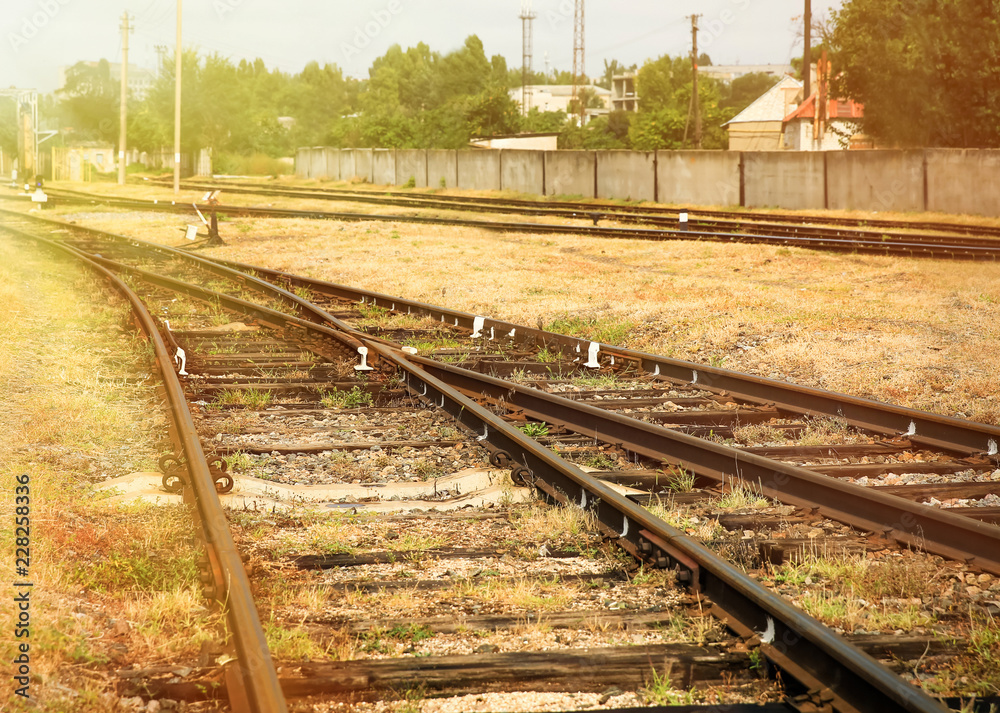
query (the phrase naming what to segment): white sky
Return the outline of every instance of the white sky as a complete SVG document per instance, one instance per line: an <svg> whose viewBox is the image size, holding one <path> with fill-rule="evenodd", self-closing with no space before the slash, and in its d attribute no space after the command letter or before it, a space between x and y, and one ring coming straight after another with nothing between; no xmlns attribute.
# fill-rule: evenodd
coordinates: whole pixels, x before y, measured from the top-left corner
<svg viewBox="0 0 1000 713"><path fill-rule="evenodd" d="M521 66L521 0L188 0L184 3L183 44L206 53L217 52L234 60L261 57L268 66L295 73L311 60L338 64L350 76L365 77L372 61L394 43L407 47L423 41L436 51L446 52L460 46L467 35L478 34L488 56L503 54L510 68ZM617 59L627 65L666 55L686 54L690 47L690 13L700 13L699 51L707 52L715 64L785 63L802 49L796 39L791 17L803 14L804 0L589 0L586 4L586 63L589 76L601 74L604 60ZM57 88L59 68L83 60L121 61L120 18L125 10L134 16L135 29L130 41L130 63L155 68L157 44L174 48L176 28L176 0L5 0L0 20L0 87L36 88L46 93ZM544 70L547 52L550 68L572 69L573 0L534 0L533 69ZM812 0L814 15L839 7L842 0Z"/></svg>

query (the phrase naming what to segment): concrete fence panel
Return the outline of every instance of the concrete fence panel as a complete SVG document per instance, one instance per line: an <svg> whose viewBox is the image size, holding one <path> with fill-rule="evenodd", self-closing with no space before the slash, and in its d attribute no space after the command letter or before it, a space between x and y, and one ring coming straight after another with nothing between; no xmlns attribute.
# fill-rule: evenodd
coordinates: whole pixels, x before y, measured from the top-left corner
<svg viewBox="0 0 1000 713"><path fill-rule="evenodd" d="M325 147L314 147L309 150L309 173L308 178L316 179L327 177L326 158L326 154Z"/></svg>
<svg viewBox="0 0 1000 713"><path fill-rule="evenodd" d="M657 151L657 162L658 201L662 203L731 206L740 205L740 156L738 152L688 150L684 151Z"/></svg>
<svg viewBox="0 0 1000 713"><path fill-rule="evenodd" d="M652 201L656 199L655 184L655 152L643 152L623 150L596 151L597 190L596 198L611 199L627 199L637 201Z"/></svg>
<svg viewBox="0 0 1000 713"><path fill-rule="evenodd" d="M457 165L458 187L465 189L478 190L500 190L501 186L500 167L500 151L493 149L483 149L479 150L467 150L457 151Z"/></svg>
<svg viewBox="0 0 1000 713"><path fill-rule="evenodd" d="M1000 192L1000 150L986 149L926 149L927 211L994 216L1000 215L1000 201L996 200Z"/></svg>
<svg viewBox="0 0 1000 713"><path fill-rule="evenodd" d="M560 150L558 151L546 151L544 155L545 167L545 195L576 196L595 198L595 183L596 155L594 151Z"/></svg>
<svg viewBox="0 0 1000 713"><path fill-rule="evenodd" d="M311 149L304 147L300 147L296 149L295 162L295 177L304 179L309 177L309 166L310 162L309 153Z"/></svg>
<svg viewBox="0 0 1000 713"><path fill-rule="evenodd" d="M923 151L880 150L826 151L827 209L879 211L924 211Z"/></svg>
<svg viewBox="0 0 1000 713"><path fill-rule="evenodd" d="M427 184L433 188L442 187L453 188L458 185L457 170L457 154L455 150L427 149Z"/></svg>
<svg viewBox="0 0 1000 713"><path fill-rule="evenodd" d="M356 176L355 155L356 149L340 149L340 165L339 180L348 181Z"/></svg>
<svg viewBox="0 0 1000 713"><path fill-rule="evenodd" d="M743 153L743 166L745 190L744 204L748 207L765 207L770 206L789 209L821 209L825 207L824 154L820 152L774 151Z"/></svg>
<svg viewBox="0 0 1000 713"><path fill-rule="evenodd" d="M340 176L340 159L341 149L326 147L324 151L326 169L324 175L331 180L339 180Z"/></svg>
<svg viewBox="0 0 1000 713"><path fill-rule="evenodd" d="M414 179L416 187L427 187L427 151L423 149L396 149L396 172L395 185L402 186L407 184L410 179Z"/></svg>
<svg viewBox="0 0 1000 713"><path fill-rule="evenodd" d="M396 178L396 153L395 149L374 149L372 156L372 183L376 185L394 185Z"/></svg>
<svg viewBox="0 0 1000 713"><path fill-rule="evenodd" d="M373 149L369 148L353 149L354 157L354 177L368 183L373 183Z"/></svg>
<svg viewBox="0 0 1000 713"><path fill-rule="evenodd" d="M501 177L501 189L509 190L538 195L544 194L544 152L535 150L526 150L504 149L500 151Z"/></svg>

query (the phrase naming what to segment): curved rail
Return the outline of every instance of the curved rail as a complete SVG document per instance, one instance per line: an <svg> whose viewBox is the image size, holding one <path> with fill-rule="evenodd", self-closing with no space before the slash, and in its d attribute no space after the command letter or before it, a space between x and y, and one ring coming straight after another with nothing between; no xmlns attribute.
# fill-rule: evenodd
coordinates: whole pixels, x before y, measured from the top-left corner
<svg viewBox="0 0 1000 713"><path fill-rule="evenodd" d="M138 296L117 276L90 256L68 246L4 226L5 230L42 243L76 258L107 280L130 303L134 320L150 341L168 400L172 439L183 453L195 507L195 518L206 547L210 580L206 593L224 608L238 659L225 666L230 702L234 710L258 713L281 713L287 709L240 554L235 545L215 489L214 479L201 446L181 385L173 368L171 357L153 319Z"/></svg>

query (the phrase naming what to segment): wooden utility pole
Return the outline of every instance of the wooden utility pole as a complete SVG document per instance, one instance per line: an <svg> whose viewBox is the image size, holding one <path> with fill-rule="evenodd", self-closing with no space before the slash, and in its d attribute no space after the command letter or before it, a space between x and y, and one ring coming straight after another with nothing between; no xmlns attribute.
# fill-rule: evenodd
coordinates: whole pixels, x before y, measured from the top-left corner
<svg viewBox="0 0 1000 713"><path fill-rule="evenodd" d="M123 33L122 38L121 88L120 93L120 127L118 160L119 164L118 171L118 185L124 185L126 181L127 122L128 66L128 45L130 28L128 11L123 13L121 29Z"/></svg>
<svg viewBox="0 0 1000 713"><path fill-rule="evenodd" d="M811 96L811 66L812 62L811 57L811 0L805 0L804 21L804 42L803 65L802 70L804 91L803 102Z"/></svg>
<svg viewBox="0 0 1000 713"><path fill-rule="evenodd" d="M692 32L692 69L693 73L692 90L692 96L694 119L694 146L697 150L701 148L701 139L702 131L700 109L700 101L698 87L698 63L697 34L698 30L697 21L699 15L691 14Z"/></svg>
<svg viewBox="0 0 1000 713"><path fill-rule="evenodd" d="M174 193L179 194L181 147L181 84L182 62L182 0L177 0L177 18L175 60L175 120L174 143L174 170L173 179Z"/></svg>

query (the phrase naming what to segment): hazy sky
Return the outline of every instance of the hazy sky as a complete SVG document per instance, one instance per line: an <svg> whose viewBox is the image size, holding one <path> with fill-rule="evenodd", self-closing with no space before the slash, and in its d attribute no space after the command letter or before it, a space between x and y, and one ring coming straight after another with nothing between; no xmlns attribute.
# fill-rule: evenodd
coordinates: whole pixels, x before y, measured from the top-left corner
<svg viewBox="0 0 1000 713"><path fill-rule="evenodd" d="M488 56L503 54L511 68L521 66L521 0L188 0L184 3L183 44L206 53L217 52L234 60L262 57L268 66L295 73L311 60L339 64L347 75L364 77L373 59L397 42L405 48L422 41L441 53L459 47L467 35L478 34ZM605 58L637 65L650 58L688 53L690 46L690 13L700 13L699 50L707 52L715 64L785 63L802 49L795 39L792 17L803 13L803 0L589 0L586 4L586 62L588 75L600 75ZM156 45L174 46L176 29L176 0L5 0L0 23L0 87L37 88L45 92L55 90L60 67L82 60L121 60L120 18L126 9L134 18L135 29L130 41L130 62L151 68L156 67ZM547 53L550 68L572 69L573 0L534 0L533 69L544 70ZM812 0L814 15L841 6L841 0Z"/></svg>

